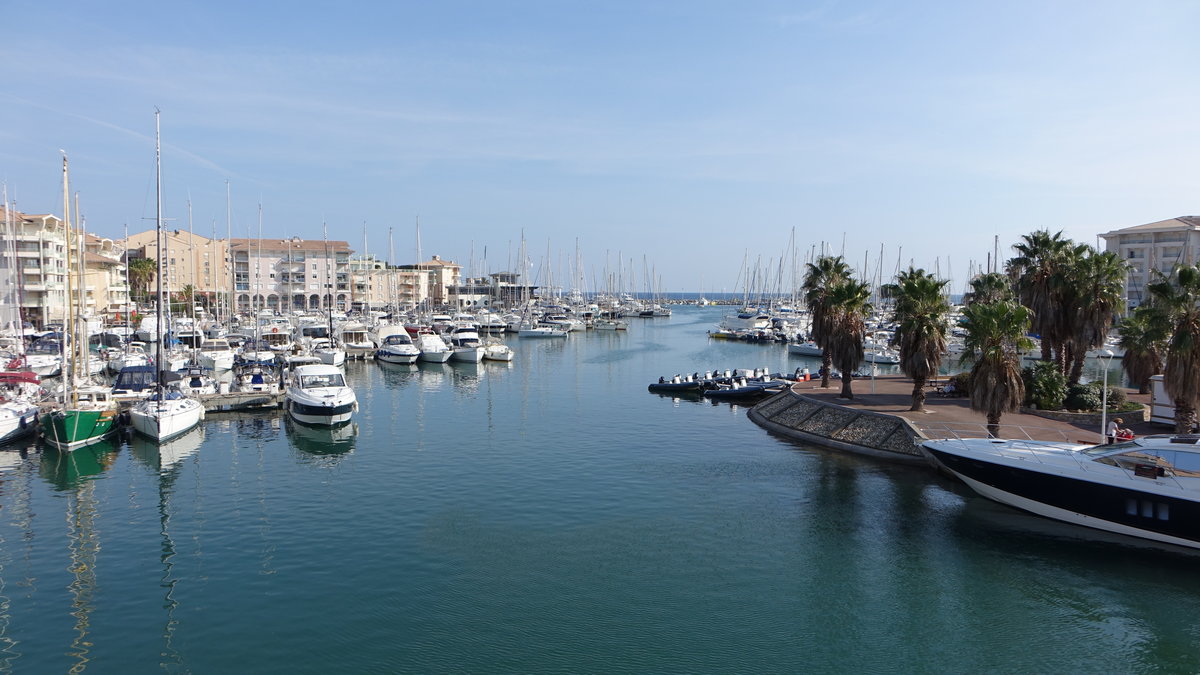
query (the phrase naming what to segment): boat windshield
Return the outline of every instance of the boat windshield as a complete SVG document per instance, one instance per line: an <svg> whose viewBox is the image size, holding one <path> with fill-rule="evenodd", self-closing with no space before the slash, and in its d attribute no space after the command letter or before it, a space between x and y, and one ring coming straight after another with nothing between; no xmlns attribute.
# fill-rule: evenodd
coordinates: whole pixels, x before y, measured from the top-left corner
<svg viewBox="0 0 1200 675"><path fill-rule="evenodd" d="M1111 444L1101 444L1081 450L1081 453L1095 457L1100 457L1109 455L1118 454L1132 450L1139 450L1143 447L1138 443L1133 441L1128 441L1124 442Z"/></svg>
<svg viewBox="0 0 1200 675"><path fill-rule="evenodd" d="M342 374L338 373L329 373L331 374L311 375L303 375L300 379L302 388L314 388L327 387L344 386L344 379Z"/></svg>
<svg viewBox="0 0 1200 675"><path fill-rule="evenodd" d="M1168 476L1192 478L1200 478L1200 453L1193 447L1175 447L1156 445L1143 445L1131 442L1110 445L1103 445L1085 450L1085 454L1093 455L1096 462L1117 466L1133 471L1137 475L1145 477L1155 477Z"/></svg>

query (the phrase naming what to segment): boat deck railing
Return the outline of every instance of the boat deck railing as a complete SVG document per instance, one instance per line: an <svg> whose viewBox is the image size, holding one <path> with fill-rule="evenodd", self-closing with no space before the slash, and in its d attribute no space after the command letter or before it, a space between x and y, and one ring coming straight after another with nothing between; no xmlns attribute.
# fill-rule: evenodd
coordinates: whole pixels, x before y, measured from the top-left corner
<svg viewBox="0 0 1200 675"><path fill-rule="evenodd" d="M1093 446L1100 445L1088 440L1071 439L1067 430L1047 427L1012 425L1002 425L1003 436L992 449L998 456L1021 461L1032 461L1042 464L1051 464L1046 458L1061 460L1068 456L1081 471L1088 473L1096 472L1111 477L1113 468L1119 469L1126 479L1132 481L1146 480L1149 476L1139 474L1137 466L1117 461L1107 462L1076 452L1053 451L1043 444L1049 442L1075 446ZM970 423L947 423L936 422L925 424L914 424L927 438L932 439L963 442L967 439L990 438L986 424ZM1181 490L1194 492L1197 488L1192 484L1200 479L1185 478L1183 483L1173 470L1155 474L1154 480L1173 484ZM1156 458L1147 457L1147 466L1158 466Z"/></svg>
<svg viewBox="0 0 1200 675"><path fill-rule="evenodd" d="M1070 437L1069 433L1079 433L1077 429L1069 431L1059 427L1047 427L1032 425L1019 425L1003 424L1000 428L1005 441L1017 443L1023 441L1056 442L1083 445L1095 444L1090 440L1082 440ZM987 424L971 422L961 422L911 421L928 439L948 439L987 438L991 436Z"/></svg>

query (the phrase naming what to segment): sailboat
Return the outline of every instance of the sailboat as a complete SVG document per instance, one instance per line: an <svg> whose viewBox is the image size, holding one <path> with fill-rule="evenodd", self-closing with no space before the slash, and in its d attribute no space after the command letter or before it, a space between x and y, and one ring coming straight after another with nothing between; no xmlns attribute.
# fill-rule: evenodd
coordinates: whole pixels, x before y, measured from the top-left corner
<svg viewBox="0 0 1200 675"><path fill-rule="evenodd" d="M43 437L53 448L68 451L101 442L115 431L118 410L108 387L88 381L86 371L89 359L85 320L75 314L85 306L81 300L74 308L73 285L82 286L82 274L77 280L72 266L72 230L70 221L69 172L67 155L63 155L64 218L67 262L63 356L64 387L59 407L41 417ZM80 260L83 255L82 236L75 252ZM70 334L70 341L64 338Z"/></svg>
<svg viewBox="0 0 1200 675"><path fill-rule="evenodd" d="M159 330L159 343L156 350L156 392L147 399L137 402L130 411L130 422L136 431L160 443L175 437L197 426L204 415L203 405L197 399L185 397L177 390L168 391L166 386L163 359L166 348L167 331ZM164 317L162 281L166 271L163 259L161 157L159 129L159 113L156 109L156 191L157 195L156 222L158 241L157 307L157 316Z"/></svg>

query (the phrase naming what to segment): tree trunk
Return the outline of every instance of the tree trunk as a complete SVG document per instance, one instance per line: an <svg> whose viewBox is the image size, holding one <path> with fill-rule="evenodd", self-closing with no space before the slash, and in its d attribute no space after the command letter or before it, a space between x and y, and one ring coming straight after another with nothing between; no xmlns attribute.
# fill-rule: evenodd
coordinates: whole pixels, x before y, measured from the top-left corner
<svg viewBox="0 0 1200 675"><path fill-rule="evenodd" d="M1074 351L1074 357L1067 381L1069 386L1078 384L1081 378L1087 351L1079 349Z"/></svg>
<svg viewBox="0 0 1200 675"><path fill-rule="evenodd" d="M909 411L920 412L924 412L924 404L926 396L924 388L927 379L923 378L914 378L914 385L912 395L912 404Z"/></svg>
<svg viewBox="0 0 1200 675"><path fill-rule="evenodd" d="M990 438L999 438L1000 424L1001 414L997 413L987 413L987 430Z"/></svg>
<svg viewBox="0 0 1200 675"><path fill-rule="evenodd" d="M1046 361L1053 361L1052 346L1049 336L1043 335L1040 337L1041 353L1041 360Z"/></svg>
<svg viewBox="0 0 1200 675"><path fill-rule="evenodd" d="M842 389L839 398L848 399L853 399L854 397L851 384L853 377L852 373L846 372L841 373Z"/></svg>
<svg viewBox="0 0 1200 675"><path fill-rule="evenodd" d="M1196 425L1196 411L1190 403L1181 399L1175 399L1175 434L1190 434Z"/></svg>
<svg viewBox="0 0 1200 675"><path fill-rule="evenodd" d="M821 388L829 388L830 384L831 371L832 367L832 356L827 348L822 348L822 371Z"/></svg>

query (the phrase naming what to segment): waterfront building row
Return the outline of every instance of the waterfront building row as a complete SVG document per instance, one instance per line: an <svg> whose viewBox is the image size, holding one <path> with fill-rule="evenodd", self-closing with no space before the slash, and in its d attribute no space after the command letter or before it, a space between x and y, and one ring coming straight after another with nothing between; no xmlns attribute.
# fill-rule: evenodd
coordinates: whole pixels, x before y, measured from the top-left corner
<svg viewBox="0 0 1200 675"><path fill-rule="evenodd" d="M369 255L354 257L347 241L288 239L215 239L177 229L164 232L164 250L161 254L164 291L177 295L191 289L200 305L224 313L257 309L290 310L334 308L344 311L396 307L406 309L420 306L461 309L513 305L534 295L534 287L522 285L518 274L503 273L463 280L461 266L438 256L414 264L393 265ZM66 306L68 245L66 224L54 214L28 214L0 207L0 245L6 253L0 261L0 302L10 310L20 306L23 319L40 327L63 318ZM126 264L139 258L160 260L155 230L147 230L119 240L83 234L83 287L80 296L86 315L112 319L128 311L134 298ZM151 275L144 288L153 289L158 281ZM70 244L71 256L78 255L79 241ZM16 320L16 311L2 318L6 324Z"/></svg>

